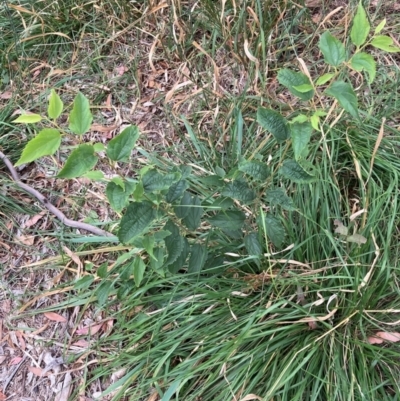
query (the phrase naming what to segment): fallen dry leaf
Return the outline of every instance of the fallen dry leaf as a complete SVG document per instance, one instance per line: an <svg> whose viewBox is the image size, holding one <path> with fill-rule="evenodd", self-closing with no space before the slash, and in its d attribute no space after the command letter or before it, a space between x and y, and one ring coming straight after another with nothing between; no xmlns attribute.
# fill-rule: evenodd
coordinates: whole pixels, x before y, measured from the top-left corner
<svg viewBox="0 0 400 401"><path fill-rule="evenodd" d="M12 98L12 92L8 91L6 91L0 94L0 99L7 100Z"/></svg>
<svg viewBox="0 0 400 401"><path fill-rule="evenodd" d="M37 223L47 212L48 211L43 210L43 211L36 215L31 218L25 222L24 227L27 228L28 228Z"/></svg>
<svg viewBox="0 0 400 401"><path fill-rule="evenodd" d="M384 342L385 341L392 342L396 342L400 341L400 333L394 332L388 333L390 332L377 332L372 336L368 337L368 342L371 344L380 344Z"/></svg>
<svg viewBox="0 0 400 401"><path fill-rule="evenodd" d="M91 131L95 131L103 133L107 133L111 131L115 130L118 128L117 125L105 126L102 125L97 123L93 123L90 128Z"/></svg>
<svg viewBox="0 0 400 401"><path fill-rule="evenodd" d="M5 396L1 391L0 394L0 401L6 400L7 398L6 394Z"/></svg>
<svg viewBox="0 0 400 401"><path fill-rule="evenodd" d="M31 246L34 244L35 236L32 235L28 236L23 235L20 235L15 237L15 239L19 242L25 245Z"/></svg>
<svg viewBox="0 0 400 401"><path fill-rule="evenodd" d="M16 365L20 363L23 358L24 357L15 357L11 359L9 364L10 366L12 365Z"/></svg>
<svg viewBox="0 0 400 401"><path fill-rule="evenodd" d="M64 317L56 313L52 312L45 312L44 315L47 318L52 321L60 322L63 323L67 321L68 320Z"/></svg>
<svg viewBox="0 0 400 401"><path fill-rule="evenodd" d="M44 372L42 371L44 370L39 367L33 366L29 366L28 368L30 372L31 372L35 375L40 377L47 376L51 373L48 372Z"/></svg>
<svg viewBox="0 0 400 401"><path fill-rule="evenodd" d="M85 347L85 348L89 346L90 344L91 343L86 340L83 339L79 340L78 341L73 343L72 345L74 346L81 347Z"/></svg>
<svg viewBox="0 0 400 401"><path fill-rule="evenodd" d="M100 330L103 325L103 323L99 323L101 324L97 324L81 328L76 330L76 334L81 335L85 335L89 334L92 335L96 334Z"/></svg>

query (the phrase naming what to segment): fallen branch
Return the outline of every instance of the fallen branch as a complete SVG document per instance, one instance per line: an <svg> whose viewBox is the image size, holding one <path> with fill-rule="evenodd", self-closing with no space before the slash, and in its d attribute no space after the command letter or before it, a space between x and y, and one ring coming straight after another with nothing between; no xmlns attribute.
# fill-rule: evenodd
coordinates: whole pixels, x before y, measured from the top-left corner
<svg viewBox="0 0 400 401"><path fill-rule="evenodd" d="M87 231L99 236L113 237L115 236L111 233L89 224L69 219L43 195L39 192L30 186L22 182L19 175L11 162L6 155L0 152L0 158L4 163L10 172L12 177L16 185L40 201L45 208L46 208L54 215L65 225L74 228Z"/></svg>

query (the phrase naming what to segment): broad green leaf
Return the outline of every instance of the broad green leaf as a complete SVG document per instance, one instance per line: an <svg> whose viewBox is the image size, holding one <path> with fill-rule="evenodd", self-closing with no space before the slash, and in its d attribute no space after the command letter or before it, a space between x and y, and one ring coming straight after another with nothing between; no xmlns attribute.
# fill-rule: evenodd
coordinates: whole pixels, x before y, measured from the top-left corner
<svg viewBox="0 0 400 401"><path fill-rule="evenodd" d="M134 260L124 265L126 266L122 266L121 271L119 274L119 280L124 281L126 281L130 279L133 274Z"/></svg>
<svg viewBox="0 0 400 401"><path fill-rule="evenodd" d="M244 213L240 211L219 211L216 215L209 218L208 219L211 225L226 230L240 230L243 226L246 217Z"/></svg>
<svg viewBox="0 0 400 401"><path fill-rule="evenodd" d="M164 264L165 267L167 267L174 263L178 259L182 252L184 248L185 244L184 238L179 234L179 229L173 222L169 220L164 226L164 230L170 231L172 233L165 238L165 244L168 254L167 259ZM180 265L178 271L181 267Z"/></svg>
<svg viewBox="0 0 400 401"><path fill-rule="evenodd" d="M32 139L26 144L20 158L16 163L15 166L31 162L41 157L54 154L60 146L61 142L61 135L59 131L55 129L47 128L42 130Z"/></svg>
<svg viewBox="0 0 400 401"><path fill-rule="evenodd" d="M123 243L127 243L137 236L143 233L156 217L156 212L153 208L153 205L149 202L133 202L135 203L130 203L124 215L121 220L118 235L119 240Z"/></svg>
<svg viewBox="0 0 400 401"><path fill-rule="evenodd" d="M391 53L398 52L400 51L400 47L393 46L393 39L387 36L382 35L378 35L372 40L371 45L377 48Z"/></svg>
<svg viewBox="0 0 400 401"><path fill-rule="evenodd" d="M189 186L186 180L184 179L180 179L179 181L171 185L166 196L166 202L171 203L172 203L179 199L183 194L188 187Z"/></svg>
<svg viewBox="0 0 400 401"><path fill-rule="evenodd" d="M250 161L244 160L239 163L239 170L254 179L258 181L265 181L270 175L270 170L266 163L254 160Z"/></svg>
<svg viewBox="0 0 400 401"><path fill-rule="evenodd" d="M116 161L124 161L128 159L134 147L139 136L139 130L137 126L129 126L116 136L108 143L106 151L107 155L111 160Z"/></svg>
<svg viewBox="0 0 400 401"><path fill-rule="evenodd" d="M57 119L61 114L64 106L62 101L58 94L56 93L54 89L52 89L49 98L48 110L47 111L49 118L53 119Z"/></svg>
<svg viewBox="0 0 400 401"><path fill-rule="evenodd" d="M165 190L170 188L171 185L180 179L180 173L170 173L165 175L160 173L154 169L149 169L142 177L142 182L145 193Z"/></svg>
<svg viewBox="0 0 400 401"><path fill-rule="evenodd" d="M374 81L376 74L376 63L372 56L369 54L362 52L358 53L357 53L351 58L350 62L351 66L354 70L361 72L359 71L365 70L368 74L368 82L371 83Z"/></svg>
<svg viewBox="0 0 400 401"><path fill-rule="evenodd" d="M353 20L352 28L351 29L350 36L352 43L358 47L362 46L365 42L367 38L370 31L370 25L364 8L360 2L358 6L356 14Z"/></svg>
<svg viewBox="0 0 400 401"><path fill-rule="evenodd" d="M314 114L310 117L310 121L312 128L319 131L320 129L319 125L320 117L318 115Z"/></svg>
<svg viewBox="0 0 400 401"><path fill-rule="evenodd" d="M211 205L207 207L209 210L213 210L228 209L232 207L234 203L233 198L221 197L216 199L215 200Z"/></svg>
<svg viewBox="0 0 400 401"><path fill-rule="evenodd" d="M263 252L263 250L259 240L258 233L252 232L254 233L250 233L244 237L244 241L245 247L249 255L254 256L262 256ZM257 264L259 265L259 260Z"/></svg>
<svg viewBox="0 0 400 401"><path fill-rule="evenodd" d="M294 122L303 123L308 121L308 117L307 116L303 114L300 114L290 120L291 123L296 123Z"/></svg>
<svg viewBox="0 0 400 401"><path fill-rule="evenodd" d="M139 287L143 279L146 266L141 257L137 256L134 260L133 265L133 275L136 286Z"/></svg>
<svg viewBox="0 0 400 401"><path fill-rule="evenodd" d="M150 265L153 270L158 270L163 266L164 262L164 248L160 247L156 247L154 250L153 255L154 253L154 258L150 259Z"/></svg>
<svg viewBox="0 0 400 401"><path fill-rule="evenodd" d="M204 266L207 259L208 254L207 249L205 245L195 244L191 247L191 255L189 261L188 269L188 273L196 273L201 271Z"/></svg>
<svg viewBox="0 0 400 401"><path fill-rule="evenodd" d="M320 77L317 79L316 84L318 86L323 85L329 81L333 78L335 74L333 73L327 73L325 74L324 74Z"/></svg>
<svg viewBox="0 0 400 401"><path fill-rule="evenodd" d="M233 198L238 200L244 203L251 203L256 197L255 192L249 187L248 183L244 180L234 180L226 185L222 191L220 195Z"/></svg>
<svg viewBox="0 0 400 401"><path fill-rule="evenodd" d="M219 187L223 185L224 184L224 180L220 177L216 175L210 175L212 176L200 177L199 179L201 183L207 186L214 187Z"/></svg>
<svg viewBox="0 0 400 401"><path fill-rule="evenodd" d="M132 193L135 185L130 182L125 182L124 188L112 181L107 184L106 190L106 194L109 202L113 210L119 212L126 207L127 203L128 203L129 197Z"/></svg>
<svg viewBox="0 0 400 401"><path fill-rule="evenodd" d="M295 123L291 125L292 146L296 160L300 159L303 155L304 150L306 149L310 141L311 136L313 129L312 125L307 122L303 123Z"/></svg>
<svg viewBox="0 0 400 401"><path fill-rule="evenodd" d="M137 201L141 201L143 197L144 193L144 190L142 182L139 182L135 187L133 194L134 199Z"/></svg>
<svg viewBox="0 0 400 401"><path fill-rule="evenodd" d="M108 274L108 263L106 262L104 263L102 263L97 270L97 276L101 278L105 278Z"/></svg>
<svg viewBox="0 0 400 401"><path fill-rule="evenodd" d="M15 123L24 123L28 124L37 123L41 121L43 117L37 114L23 114L13 121Z"/></svg>
<svg viewBox="0 0 400 401"><path fill-rule="evenodd" d="M295 207L292 199L286 195L285 191L280 188L276 188L278 189L271 189L266 192L266 199L265 197L266 202L273 206L280 205L283 209L291 211L296 209L295 208Z"/></svg>
<svg viewBox="0 0 400 401"><path fill-rule="evenodd" d="M151 258L155 258L153 251L154 251L155 239L153 235L148 235L150 236L145 236L143 239L143 246L146 251Z"/></svg>
<svg viewBox="0 0 400 401"><path fill-rule="evenodd" d="M279 83L287 88L294 95L305 101L310 100L314 94L314 90L309 79L305 74L298 72L293 71L289 69L284 68L279 71L277 77Z"/></svg>
<svg viewBox="0 0 400 401"><path fill-rule="evenodd" d="M74 133L78 135L82 135L89 131L93 118L92 114L90 110L89 101L83 94L79 92L76 96L73 103L73 108L69 116L69 129Z"/></svg>
<svg viewBox="0 0 400 401"><path fill-rule="evenodd" d="M95 152L101 152L105 150L105 146L101 143L97 143L93 144L93 145Z"/></svg>
<svg viewBox="0 0 400 401"><path fill-rule="evenodd" d="M367 241L367 239L363 236L359 234L356 233L356 234L351 235L345 238L347 242L357 243L358 245L365 244Z"/></svg>
<svg viewBox="0 0 400 401"><path fill-rule="evenodd" d="M294 86L292 87L297 91L301 93L304 93L309 92L314 90L313 86L310 84L304 84L300 85Z"/></svg>
<svg viewBox="0 0 400 401"><path fill-rule="evenodd" d="M358 109L358 102L357 97L351 85L343 81L335 81L325 92L325 93L336 98L341 106L349 113L354 117L359 118Z"/></svg>
<svg viewBox="0 0 400 401"><path fill-rule="evenodd" d="M309 100L313 97L314 93L314 89L308 77L304 74L300 72L296 72L289 69L283 68L278 73L277 78L280 84L284 86L294 95L305 101Z"/></svg>
<svg viewBox="0 0 400 401"><path fill-rule="evenodd" d="M315 181L315 177L306 172L295 160L288 159L284 161L280 171L285 177L297 183L309 183Z"/></svg>
<svg viewBox="0 0 400 401"><path fill-rule="evenodd" d="M113 282L109 280L105 280L101 282L101 283L97 288L95 292L95 294L97 297L98 304L101 306L104 305L107 300L109 296L113 286Z"/></svg>
<svg viewBox="0 0 400 401"><path fill-rule="evenodd" d="M190 193L186 192L185 192L181 200L180 205L175 207L174 210L176 215L179 219L183 219L188 215L192 200Z"/></svg>
<svg viewBox="0 0 400 401"><path fill-rule="evenodd" d="M319 47L323 55L326 62L330 65L336 67L345 61L346 57L346 53L344 45L337 39L328 31L325 31L321 36L319 44Z"/></svg>
<svg viewBox="0 0 400 401"><path fill-rule="evenodd" d="M75 282L74 286L74 290L86 290L90 287L94 280L94 276L92 275L87 275L82 277L77 281Z"/></svg>
<svg viewBox="0 0 400 401"><path fill-rule="evenodd" d="M288 139L290 135L290 131L286 119L278 113L273 110L259 107L257 113L257 121L263 128L272 133L275 138L278 142L282 142Z"/></svg>
<svg viewBox="0 0 400 401"><path fill-rule="evenodd" d="M116 177L113 177L111 181L122 188L124 191L125 189L125 182L122 177L118 176L114 176Z"/></svg>
<svg viewBox="0 0 400 401"><path fill-rule="evenodd" d="M96 164L99 158L94 154L94 150L92 145L82 144L72 152L68 158L64 166L57 176L59 178L67 178L69 179L79 177L81 176L93 168Z"/></svg>
<svg viewBox="0 0 400 401"><path fill-rule="evenodd" d="M224 169L218 166L216 166L215 171L218 176L222 178L224 178L226 175L226 173Z"/></svg>
<svg viewBox="0 0 400 401"><path fill-rule="evenodd" d="M193 197L192 196L190 202L190 206L186 215L183 220L183 221L185 225L188 229L193 231L195 230L199 227L201 222L201 218L203 214L203 209L201 206L201 202L198 196L197 195Z"/></svg>
<svg viewBox="0 0 400 401"><path fill-rule="evenodd" d="M378 25L375 29L375 35L376 35L382 31L386 24L386 18L384 18Z"/></svg>
<svg viewBox="0 0 400 401"><path fill-rule="evenodd" d="M265 218L266 231L267 235L267 236L273 244L277 247L281 247L282 243L284 242L285 234L285 230L283 225L279 219L272 215L273 214L268 213Z"/></svg>
<svg viewBox="0 0 400 401"><path fill-rule="evenodd" d="M104 179L104 175L102 171L96 170L92 171L89 171L81 176L87 178L91 180L102 180Z"/></svg>
<svg viewBox="0 0 400 401"><path fill-rule="evenodd" d="M183 238L183 244L181 252L176 260L168 266L168 269L170 273L175 274L185 265L190 250L190 246L186 238Z"/></svg>

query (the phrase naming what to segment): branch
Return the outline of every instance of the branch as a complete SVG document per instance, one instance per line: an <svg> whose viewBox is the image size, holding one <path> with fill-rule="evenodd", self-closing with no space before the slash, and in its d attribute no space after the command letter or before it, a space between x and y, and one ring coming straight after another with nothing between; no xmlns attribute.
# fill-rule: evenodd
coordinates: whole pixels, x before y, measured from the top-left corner
<svg viewBox="0 0 400 401"><path fill-rule="evenodd" d="M11 162L6 155L0 152L0 158L4 163L10 172L13 179L18 186L25 191L30 194L41 202L45 208L46 208L54 215L65 225L70 227L79 229L87 231L99 236L112 237L116 237L111 233L106 231L92 225L85 223L69 219L43 195L39 192L30 186L22 182L16 170Z"/></svg>

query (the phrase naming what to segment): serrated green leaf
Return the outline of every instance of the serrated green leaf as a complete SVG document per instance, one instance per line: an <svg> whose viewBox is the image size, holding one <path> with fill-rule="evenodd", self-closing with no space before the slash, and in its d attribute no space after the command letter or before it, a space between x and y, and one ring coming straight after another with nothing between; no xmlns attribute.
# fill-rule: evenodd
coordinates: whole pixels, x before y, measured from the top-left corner
<svg viewBox="0 0 400 401"><path fill-rule="evenodd" d="M77 281L75 282L74 286L74 290L86 290L90 287L94 280L94 276L92 275L87 275L82 277Z"/></svg>
<svg viewBox="0 0 400 401"><path fill-rule="evenodd" d="M295 160L288 159L284 161L280 171L285 177L291 180L296 183L309 183L315 181L315 177L306 172Z"/></svg>
<svg viewBox="0 0 400 401"><path fill-rule="evenodd" d="M108 263L106 262L104 263L102 263L97 270L97 272L96 272L98 277L103 278L107 277L108 273Z"/></svg>
<svg viewBox="0 0 400 401"><path fill-rule="evenodd" d="M287 122L285 118L278 113L273 110L259 107L257 113L257 121L261 126L272 134L278 142L282 142L288 139L290 135L290 130Z"/></svg>
<svg viewBox="0 0 400 401"><path fill-rule="evenodd" d="M227 184L224 188L221 193L222 196L230 197L231 198L236 199L244 203L251 203L256 197L255 192L249 187L248 183L244 180L239 179L231 182Z"/></svg>
<svg viewBox="0 0 400 401"><path fill-rule="evenodd" d="M82 144L72 152L68 158L64 166L57 176L59 178L70 178L68 179L79 177L81 176L90 170L97 164L98 158L94 153L94 149L92 145Z"/></svg>
<svg viewBox="0 0 400 401"><path fill-rule="evenodd" d="M291 130L292 146L296 161L302 157L304 151L307 147L310 141L311 136L313 129L312 125L307 122L303 123L295 123L291 125Z"/></svg>
<svg viewBox="0 0 400 401"><path fill-rule="evenodd" d="M393 39L387 36L382 35L378 35L372 40L371 45L377 48L388 52L391 53L399 52L400 48L395 46L393 46Z"/></svg>
<svg viewBox="0 0 400 401"><path fill-rule="evenodd" d="M64 106L62 101L58 94L56 93L54 89L52 89L49 98L48 110L47 111L49 118L53 119L57 119L61 114Z"/></svg>
<svg viewBox="0 0 400 401"><path fill-rule="evenodd" d="M144 193L144 190L142 182L140 182L136 184L133 194L134 199L137 201L141 201L143 197Z"/></svg>
<svg viewBox="0 0 400 401"><path fill-rule="evenodd" d="M191 247L191 255L189 261L188 269L188 273L197 273L201 271L204 266L207 259L208 254L207 249L205 245L195 244Z"/></svg>
<svg viewBox="0 0 400 401"><path fill-rule="evenodd" d="M88 178L88 179L96 181L98 180L99 181L104 179L104 175L102 171L96 170L92 171L90 171L84 174L83 175L82 177Z"/></svg>
<svg viewBox="0 0 400 401"><path fill-rule="evenodd" d="M142 177L142 182L145 193L147 193L169 189L171 185L180 179L180 173L170 173L165 175L160 173L155 169L151 169L146 172Z"/></svg>
<svg viewBox="0 0 400 401"><path fill-rule="evenodd" d="M240 230L243 226L246 217L244 213L240 211L219 211L216 215L209 218L208 219L211 225L225 230Z"/></svg>
<svg viewBox="0 0 400 401"><path fill-rule="evenodd" d="M249 176L258 181L265 181L270 175L270 170L266 163L254 160L250 161L244 160L239 163L239 170Z"/></svg>
<svg viewBox="0 0 400 401"><path fill-rule="evenodd" d="M170 273L175 274L185 265L190 250L190 246L186 238L183 238L183 244L181 252L175 261L168 266L168 269Z"/></svg>
<svg viewBox="0 0 400 401"><path fill-rule="evenodd" d="M244 237L244 244L247 251L249 255L254 256L262 256L263 252L263 249L260 243L258 233L252 232L254 233L250 233ZM257 264L259 265L259 260Z"/></svg>
<svg viewBox="0 0 400 401"><path fill-rule="evenodd" d="M174 211L176 215L179 219L183 219L188 215L190 206L191 206L192 197L191 197L190 193L186 192L185 192L181 200L180 205L175 207Z"/></svg>
<svg viewBox="0 0 400 401"><path fill-rule="evenodd" d="M82 135L86 133L89 129L93 120L92 114L90 110L89 100L81 93L79 92L76 96L73 103L73 108L69 116L69 129L74 133L78 135Z"/></svg>
<svg viewBox="0 0 400 401"><path fill-rule="evenodd" d="M219 187L223 185L224 184L224 180L220 177L216 175L210 175L212 176L200 177L199 179L202 184L211 187Z"/></svg>
<svg viewBox="0 0 400 401"><path fill-rule="evenodd" d="M375 29L375 35L381 32L385 26L386 24L386 18L384 18L378 25Z"/></svg>
<svg viewBox="0 0 400 401"><path fill-rule="evenodd" d="M201 218L203 214L203 209L201 206L201 202L198 196L196 194L196 196L190 198L190 205L187 212L185 218L184 216L183 222L188 229L193 231L197 229L200 225L201 221Z"/></svg>
<svg viewBox="0 0 400 401"><path fill-rule="evenodd" d="M125 189L125 181L121 178L123 177L118 176L114 176L116 177L113 177L111 181L122 188L124 191Z"/></svg>
<svg viewBox="0 0 400 401"><path fill-rule="evenodd" d="M139 287L143 279L146 266L141 257L137 256L134 260L133 265L133 275L136 286Z"/></svg>
<svg viewBox="0 0 400 401"><path fill-rule="evenodd" d="M346 57L345 46L328 31L325 31L321 36L319 44L319 47L323 55L326 62L330 65L336 67L345 61Z"/></svg>
<svg viewBox="0 0 400 401"><path fill-rule="evenodd" d="M165 224L164 229L171 232L169 236L165 238L165 244L168 254L167 259L164 264L165 268L169 266L177 260L181 254L185 245L184 239L179 232L179 228L170 220ZM181 266L177 269L179 270Z"/></svg>
<svg viewBox="0 0 400 401"><path fill-rule="evenodd" d="M285 230L283 225L279 219L272 215L268 213L265 218L266 234L269 239L275 246L279 248L283 244L285 237Z"/></svg>
<svg viewBox="0 0 400 401"><path fill-rule="evenodd" d="M349 113L354 117L359 118L358 109L358 102L357 97L351 85L343 81L336 81L324 92L338 100L339 104Z"/></svg>
<svg viewBox="0 0 400 401"><path fill-rule="evenodd" d="M20 158L16 163L15 166L31 162L41 157L54 154L60 146L61 142L61 135L59 131L51 128L47 128L42 130L32 139L26 144Z"/></svg>
<svg viewBox="0 0 400 401"><path fill-rule="evenodd" d="M15 123L23 123L28 124L37 123L41 121L43 117L37 114L23 114L13 121Z"/></svg>
<svg viewBox="0 0 400 401"><path fill-rule="evenodd" d="M325 74L324 74L320 77L317 79L316 84L318 86L323 85L329 81L333 78L335 74L333 73L327 73Z"/></svg>
<svg viewBox="0 0 400 401"><path fill-rule="evenodd" d="M367 38L370 31L370 25L364 8L360 2L358 6L356 14L353 20L352 28L351 29L350 36L352 43L358 47L362 46L365 42Z"/></svg>
<svg viewBox="0 0 400 401"><path fill-rule="evenodd" d="M129 197L132 193L135 185L130 182L126 181L123 187L112 181L107 184L106 191L107 198L113 210L119 212L126 207L127 203L128 203Z"/></svg>
<svg viewBox="0 0 400 401"><path fill-rule="evenodd" d="M278 189L271 189L266 192L266 199L265 197L266 202L273 206L280 205L283 209L291 211L296 209L292 199L286 195L285 191L280 188L276 188Z"/></svg>
<svg viewBox="0 0 400 401"><path fill-rule="evenodd" d="M305 74L298 72L293 71L289 69L284 68L279 71L277 77L279 83L287 88L294 95L305 101L310 100L314 95L314 89L309 79Z"/></svg>
<svg viewBox="0 0 400 401"><path fill-rule="evenodd" d="M206 208L213 210L224 209L228 209L232 207L234 203L232 198L221 197L216 199L215 200L210 206L209 206Z"/></svg>
<svg viewBox="0 0 400 401"><path fill-rule="evenodd" d="M188 187L188 182L184 179L182 179L177 182L171 185L166 196L166 202L171 203L172 203L179 199L183 194Z"/></svg>
<svg viewBox="0 0 400 401"><path fill-rule="evenodd" d="M95 294L97 297L97 301L100 306L104 305L106 302L109 296L113 286L113 282L109 280L105 280L101 282L101 283L97 288L95 292Z"/></svg>
<svg viewBox="0 0 400 401"><path fill-rule="evenodd" d="M156 217L156 212L153 208L153 205L149 202L133 202L135 203L130 203L124 215L121 220L118 235L119 240L123 243L127 243L137 236L143 233L147 227L151 224Z"/></svg>
<svg viewBox="0 0 400 401"><path fill-rule="evenodd" d="M376 74L376 63L372 56L366 53L362 52L355 54L350 61L351 67L355 70L360 72L361 71L365 70L368 74L368 82L371 83L374 81Z"/></svg>
<svg viewBox="0 0 400 401"><path fill-rule="evenodd" d="M139 130L137 126L127 126L121 133L116 136L108 143L106 151L107 155L111 160L116 161L124 161L128 159L139 137Z"/></svg>

